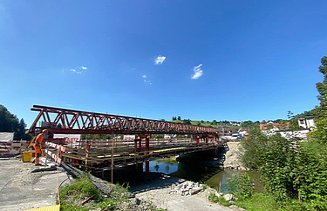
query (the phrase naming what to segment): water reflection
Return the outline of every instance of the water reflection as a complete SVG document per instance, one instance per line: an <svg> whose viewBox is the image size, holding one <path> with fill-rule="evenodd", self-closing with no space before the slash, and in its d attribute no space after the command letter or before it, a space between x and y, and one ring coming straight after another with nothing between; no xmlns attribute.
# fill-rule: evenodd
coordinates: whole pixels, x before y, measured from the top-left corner
<svg viewBox="0 0 327 211"><path fill-rule="evenodd" d="M154 161L150 161L149 164L149 168L150 172L162 173L167 174L171 174L178 171L178 163L172 163L162 162ZM145 170L145 165L143 166L144 170Z"/></svg>

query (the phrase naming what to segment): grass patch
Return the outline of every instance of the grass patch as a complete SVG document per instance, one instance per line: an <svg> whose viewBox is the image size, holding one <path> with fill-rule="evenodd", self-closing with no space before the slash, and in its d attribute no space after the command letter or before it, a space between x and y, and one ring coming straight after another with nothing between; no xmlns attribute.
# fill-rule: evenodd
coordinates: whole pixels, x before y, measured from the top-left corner
<svg viewBox="0 0 327 211"><path fill-rule="evenodd" d="M227 207L231 205L235 205L239 207L243 208L249 211L278 211L276 210L285 211L309 211L314 210L309 204L305 203L301 203L295 200L277 203L275 200L272 196L265 193L256 193L251 196L252 197L240 199L236 201L230 202L226 201L223 197L219 197L215 194L214 193L210 193L208 197L209 202L210 201Z"/></svg>
<svg viewBox="0 0 327 211"><path fill-rule="evenodd" d="M277 202L274 198L274 197L266 193L255 193L251 198L243 199L235 202L235 206L236 205L245 209L249 211L274 211L278 210L283 211L310 211L316 210L312 207L311 207L309 203L301 202L296 201L298 200L281 201Z"/></svg>
<svg viewBox="0 0 327 211"><path fill-rule="evenodd" d="M99 208L103 210L116 210L117 207L123 203L128 201L128 193L127 189L121 186L117 185L112 185L113 188L109 196L103 196L99 190L94 186L89 177L85 175L69 184L66 185L60 188L60 194L61 210L89 210Z"/></svg>
<svg viewBox="0 0 327 211"><path fill-rule="evenodd" d="M233 203L231 202L226 201L223 197L219 197L215 194L214 193L210 193L208 197L208 200L215 203L219 203L220 205L227 206L233 205Z"/></svg>
<svg viewBox="0 0 327 211"><path fill-rule="evenodd" d="M255 193L249 198L241 200L235 202L236 205L250 211L272 211L279 210L280 208L278 204L277 204L272 196L264 194L265 193Z"/></svg>

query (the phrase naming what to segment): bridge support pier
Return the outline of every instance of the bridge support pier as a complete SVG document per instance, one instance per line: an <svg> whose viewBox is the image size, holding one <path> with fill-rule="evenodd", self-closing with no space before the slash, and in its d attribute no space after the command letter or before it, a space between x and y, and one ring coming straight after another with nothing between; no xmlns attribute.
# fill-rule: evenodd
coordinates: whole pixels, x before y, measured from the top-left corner
<svg viewBox="0 0 327 211"><path fill-rule="evenodd" d="M149 160L146 160L145 163L145 171L146 175L148 175L150 171L149 164Z"/></svg>
<svg viewBox="0 0 327 211"><path fill-rule="evenodd" d="M150 153L150 135L144 134L140 135L137 135L135 141L135 145L136 151L140 154L138 155L142 154L146 157L145 158L145 172L148 176L150 170L149 166L149 162L148 157ZM143 153L142 152L142 140L146 141L145 142L144 149Z"/></svg>

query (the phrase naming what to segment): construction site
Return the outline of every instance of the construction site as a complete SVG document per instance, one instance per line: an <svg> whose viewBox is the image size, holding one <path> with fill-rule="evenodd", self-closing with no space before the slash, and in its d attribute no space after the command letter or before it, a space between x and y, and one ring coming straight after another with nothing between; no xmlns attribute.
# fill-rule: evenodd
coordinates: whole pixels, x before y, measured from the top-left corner
<svg viewBox="0 0 327 211"><path fill-rule="evenodd" d="M163 121L105 114L51 107L46 106L34 105L31 110L36 113L36 117L34 121L27 132L34 136L33 140L16 142L7 140L13 139L6 133L7 141L1 141L2 159L15 155L16 156L15 169L21 172L26 172L26 167L30 171L39 172L46 175L46 172L56 171L61 177L57 182L63 183L68 177L62 172L82 171L89 172L112 183L119 182L125 182L126 174L130 176L134 175L148 176L150 173L149 162L156 159L173 156L180 157L194 153L215 153L219 148L224 147L225 142L219 139L215 128ZM45 138L42 147L42 152L41 167L36 167L32 165L36 156L32 146L35 141L35 137L45 129L49 132ZM104 139L83 139L82 134L106 134L108 138ZM12 177L8 180L7 184L3 184L1 195L8 191L11 192L11 189L7 190L8 184L13 183ZM31 207L24 202L21 211ZM39 207L52 204L46 203L40 203L36 206ZM9 205L4 202L1 202L6 204L5 209L11 210ZM20 181L15 187L17 188L24 181ZM1 164L9 166L7 160ZM18 158L24 163L22 164L17 163ZM58 171L57 166L60 166L61 171ZM50 191L52 195L57 191ZM8 168L8 172L14 170ZM23 170L21 165L25 166ZM119 173L123 170L123 174Z"/></svg>

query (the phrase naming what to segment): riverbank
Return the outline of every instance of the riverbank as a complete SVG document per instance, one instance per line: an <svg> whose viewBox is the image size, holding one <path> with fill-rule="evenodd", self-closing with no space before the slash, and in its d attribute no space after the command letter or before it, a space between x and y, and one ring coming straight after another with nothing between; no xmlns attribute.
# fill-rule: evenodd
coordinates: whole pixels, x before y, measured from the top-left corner
<svg viewBox="0 0 327 211"><path fill-rule="evenodd" d="M173 177L167 175L163 175L163 176L157 179L138 186L132 188L131 191L135 193L135 198L143 201L147 201L152 203L159 208L165 209L169 211L178 211L182 210L195 211L211 211L209 210L223 211L240 210L237 208L233 208L225 207L215 203L210 202L208 199L209 194L215 190L200 184ZM192 191L199 190L199 186L203 188L199 191L193 193L192 195Z"/></svg>
<svg viewBox="0 0 327 211"><path fill-rule="evenodd" d="M241 142L237 141L238 142L227 142L227 145L228 147L225 155L224 168L230 169L241 170L247 170L242 163L240 158L241 148Z"/></svg>

